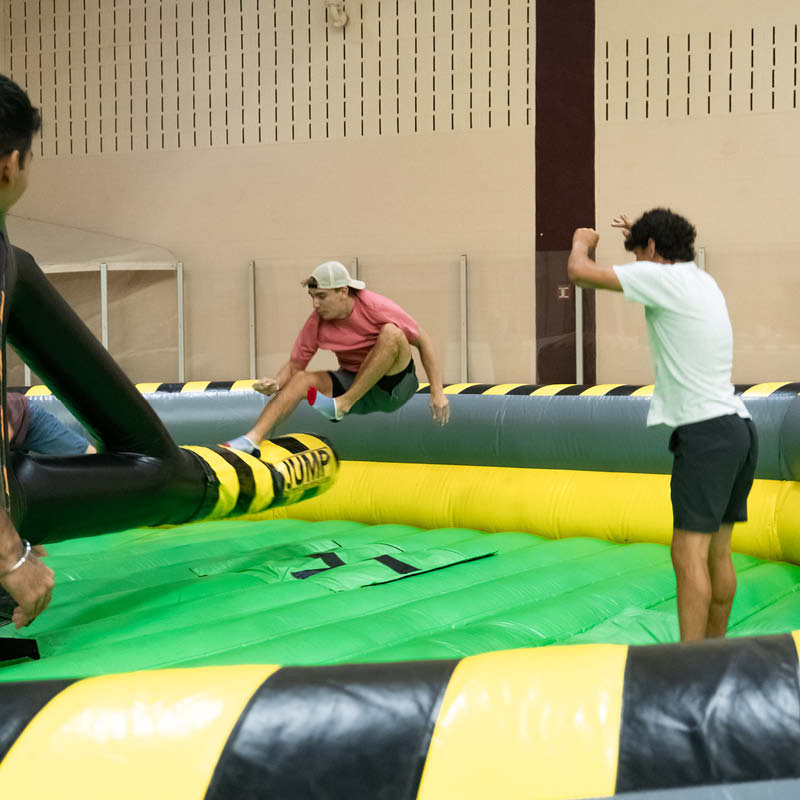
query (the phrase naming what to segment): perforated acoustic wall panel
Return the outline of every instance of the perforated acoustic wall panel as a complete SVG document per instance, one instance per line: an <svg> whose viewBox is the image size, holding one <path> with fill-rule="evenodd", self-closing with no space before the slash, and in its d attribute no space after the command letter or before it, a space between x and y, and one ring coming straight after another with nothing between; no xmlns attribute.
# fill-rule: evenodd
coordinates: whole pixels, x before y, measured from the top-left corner
<svg viewBox="0 0 800 800"><path fill-rule="evenodd" d="M788 111L798 107L798 28L800 13L794 23L768 18L766 14L754 15L750 22L742 20L733 28L716 19L711 29L696 30L688 25L673 25L670 32L660 32L655 27L650 35L626 36L603 38L601 42L602 88L600 121L684 118L713 115L717 116Z"/></svg>
<svg viewBox="0 0 800 800"><path fill-rule="evenodd" d="M7 54L8 50L8 25L1 22L3 20L8 20L10 16L10 0L0 0L0 74L7 74L9 71Z"/></svg>
<svg viewBox="0 0 800 800"><path fill-rule="evenodd" d="M735 384L767 380L798 360L797 319L791 300L800 291L800 276L790 269L797 238L792 199L796 193L797 149L800 121L798 60L800 56L800 6L781 0L709 0L703 3L675 0L668 4L642 3L631 0L596 0L597 26L595 65L595 161L597 225L601 236L597 258L608 264L624 264L632 258L609 223L619 212L634 216L654 206L666 206L686 216L697 228L698 260L724 292L734 332L733 377ZM652 375L642 308L609 293L596 294L597 379L629 380L632 375ZM758 275L759 291L752 291L752 276ZM764 222L755 226L749 221L757 217Z"/></svg>
<svg viewBox="0 0 800 800"><path fill-rule="evenodd" d="M54 156L243 145L526 126L531 125L531 0L370 0L346 3L349 22L342 30L332 26L323 0L11 0L3 27L7 69L26 88L48 122L40 141L41 156Z"/></svg>

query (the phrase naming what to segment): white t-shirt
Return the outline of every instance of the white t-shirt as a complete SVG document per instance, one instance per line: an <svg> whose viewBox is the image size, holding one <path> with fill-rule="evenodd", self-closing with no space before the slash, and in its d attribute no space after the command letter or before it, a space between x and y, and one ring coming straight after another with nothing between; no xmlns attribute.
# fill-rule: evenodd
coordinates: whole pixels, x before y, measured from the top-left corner
<svg viewBox="0 0 800 800"><path fill-rule="evenodd" d="M735 413L744 418L751 417L742 400L735 395L731 379L733 344L732 330L724 296L712 277L698 268L693 261L670 264L638 261L614 268L627 299L644 304L648 335L655 371L654 392L647 420L647 426L662 424L675 427Z"/></svg>

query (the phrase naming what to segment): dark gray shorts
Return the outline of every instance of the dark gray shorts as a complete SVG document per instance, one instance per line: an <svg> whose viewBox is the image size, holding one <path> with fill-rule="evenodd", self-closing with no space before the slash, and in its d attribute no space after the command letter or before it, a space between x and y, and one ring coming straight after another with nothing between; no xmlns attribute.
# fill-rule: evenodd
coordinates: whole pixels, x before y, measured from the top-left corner
<svg viewBox="0 0 800 800"><path fill-rule="evenodd" d="M413 357L406 368L399 373L382 377L350 410L349 414L367 414L375 412L392 412L404 405L414 394L417 390L419 385L415 370ZM352 386L357 373L341 369L336 371L329 371L333 386L333 397L339 397Z"/></svg>
<svg viewBox="0 0 800 800"><path fill-rule="evenodd" d="M752 419L743 419L733 414L675 428L668 445L674 456L671 484L671 495L675 528L688 531L714 533L724 524L747 521L747 499L754 479L758 452L757 434Z"/></svg>

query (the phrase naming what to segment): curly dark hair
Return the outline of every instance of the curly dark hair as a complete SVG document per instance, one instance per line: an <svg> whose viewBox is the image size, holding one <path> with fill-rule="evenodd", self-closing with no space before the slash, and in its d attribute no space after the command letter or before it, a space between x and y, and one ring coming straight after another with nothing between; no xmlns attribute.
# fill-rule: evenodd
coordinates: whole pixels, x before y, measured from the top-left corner
<svg viewBox="0 0 800 800"><path fill-rule="evenodd" d="M32 105L28 96L24 90L8 77L0 74L0 156L4 156L16 150L20 152L21 159L26 156L31 147L33 136L41 129L41 119L40 112Z"/></svg>
<svg viewBox="0 0 800 800"><path fill-rule="evenodd" d="M696 230L688 220L668 209L656 208L645 213L633 224L630 234L625 242L625 250L632 251L636 248L646 248L650 239L654 240L656 252L663 258L669 261L680 262L694 261L695 257L694 245Z"/></svg>

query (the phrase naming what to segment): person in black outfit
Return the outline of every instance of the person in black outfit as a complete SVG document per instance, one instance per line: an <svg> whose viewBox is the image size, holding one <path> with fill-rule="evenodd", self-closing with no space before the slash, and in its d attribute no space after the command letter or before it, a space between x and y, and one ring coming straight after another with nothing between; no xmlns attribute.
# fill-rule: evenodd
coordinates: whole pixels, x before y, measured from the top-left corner
<svg viewBox="0 0 800 800"><path fill-rule="evenodd" d="M29 625L49 604L54 584L54 573L40 560L46 553L42 547L33 547L19 536L9 514L9 490L7 465L8 449L8 436L7 421L4 414L0 424L2 473L2 487L0 509L0 585L16 602L12 619L17 628ZM33 106L24 90L7 77L0 75L0 275L5 276L5 266L9 256L9 245L5 227L6 214L27 188L33 161L32 141L41 124L40 114ZM7 306L5 285L0 287L0 326ZM3 394L5 389L5 364L0 361Z"/></svg>

